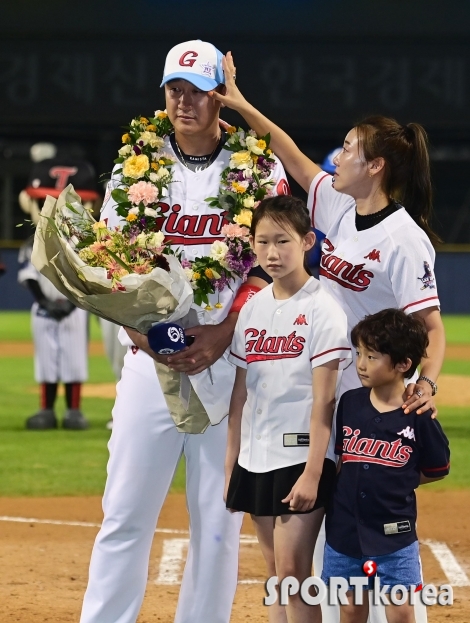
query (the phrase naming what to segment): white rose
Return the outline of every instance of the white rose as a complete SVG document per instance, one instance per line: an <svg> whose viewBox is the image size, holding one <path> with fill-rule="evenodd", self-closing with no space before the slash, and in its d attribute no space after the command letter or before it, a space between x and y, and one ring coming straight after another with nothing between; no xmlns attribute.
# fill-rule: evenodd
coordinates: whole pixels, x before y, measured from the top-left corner
<svg viewBox="0 0 470 623"><path fill-rule="evenodd" d="M147 216L156 218L158 214L158 211L152 208L146 207L144 210L144 214Z"/></svg>
<svg viewBox="0 0 470 623"><path fill-rule="evenodd" d="M156 183L158 179L158 177L157 173L153 172L152 171L149 175L149 178L151 182Z"/></svg>
<svg viewBox="0 0 470 623"><path fill-rule="evenodd" d="M150 145L150 147L159 149L164 146L164 140L160 137L157 136L155 132L145 131L140 134L139 141L142 141L146 145Z"/></svg>
<svg viewBox="0 0 470 623"><path fill-rule="evenodd" d="M187 281L191 281L193 279L193 275L194 273L192 269L188 267L183 269L186 277L189 280Z"/></svg>
<svg viewBox="0 0 470 623"><path fill-rule="evenodd" d="M127 156L132 150L132 146L127 144L128 145L125 145L118 150L118 154L123 157Z"/></svg>
<svg viewBox="0 0 470 623"><path fill-rule="evenodd" d="M261 155L263 154L263 150L258 146L258 139L252 136L247 136L246 139L246 145L249 150L253 153L257 155Z"/></svg>
<svg viewBox="0 0 470 623"><path fill-rule="evenodd" d="M228 251L228 246L224 242L220 241L215 241L211 246L210 257L215 260L221 262L224 260L226 255Z"/></svg>
<svg viewBox="0 0 470 623"><path fill-rule="evenodd" d="M248 197L243 200L243 204L245 208L254 208L255 200L253 196L249 196L251 197Z"/></svg>
<svg viewBox="0 0 470 623"><path fill-rule="evenodd" d="M163 179L169 176L169 171L164 167L160 167L157 173L157 177L160 179Z"/></svg>
<svg viewBox="0 0 470 623"><path fill-rule="evenodd" d="M145 233L141 233L137 236L136 240L136 244L137 243L139 247L146 247L147 243L147 236Z"/></svg>
<svg viewBox="0 0 470 623"><path fill-rule="evenodd" d="M151 248L155 248L163 246L162 245L164 240L164 236L163 232L157 232L148 237L147 246Z"/></svg>
<svg viewBox="0 0 470 623"><path fill-rule="evenodd" d="M139 209L138 207L134 207L129 210L129 214L138 215L139 213Z"/></svg>

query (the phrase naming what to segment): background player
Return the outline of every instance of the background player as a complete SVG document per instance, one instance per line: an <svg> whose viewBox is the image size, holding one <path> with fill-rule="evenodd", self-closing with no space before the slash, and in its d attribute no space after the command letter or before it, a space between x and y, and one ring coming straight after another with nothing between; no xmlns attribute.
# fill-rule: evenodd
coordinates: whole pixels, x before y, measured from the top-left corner
<svg viewBox="0 0 470 623"><path fill-rule="evenodd" d="M194 305L185 324L196 340L186 351L171 357L156 356L149 348L146 337L130 329L123 339L129 345L113 411L113 430L109 445L108 477L103 501L104 521L95 543L91 560L89 582L82 609L81 623L135 623L142 602L148 577L149 554L157 520L181 454L185 453L187 501L190 518L190 540L175 620L179 623L228 623L237 582L239 532L243 516L227 512L223 501L225 449L228 407L235 371L225 352L231 341L239 309L250 294L267 284L266 278L250 277L235 297L240 281L220 293L222 308L209 312ZM223 88L222 55L212 44L200 41L189 41L176 46L168 53L163 76L167 112L175 132L166 140L164 149L175 157L174 177L161 212L172 219L163 223L163 230L187 259L209 254L211 242L219 238L223 217L219 211L209 208L205 198L218 195L222 171L229 165L230 152L222 149L227 137L219 121L219 104L206 94L211 88ZM199 434L179 433L169 413L156 373L152 356L158 361L190 375L191 385L215 424ZM120 223L111 198L104 202L102 217L111 225ZM282 188L286 186L284 169L278 162L272 175ZM119 185L119 176L113 176L108 191ZM212 295L210 301L213 308L218 296ZM189 232L188 222L196 224Z"/></svg>
<svg viewBox="0 0 470 623"><path fill-rule="evenodd" d="M292 176L309 194L307 206L311 214L313 225L325 233L320 270L321 281L347 313L349 331L367 314L375 313L386 307L397 307L422 318L429 336L428 357L421 362L421 376L407 386L403 408L406 413L417 408L417 413L431 409L436 412L432 397L437 390L436 382L443 362L445 347L445 334L439 310L439 301L433 272L435 255L431 241L439 240L430 227L432 212L432 194L426 132L419 124L402 125L394 120L379 116L367 119L350 130L346 136L342 151L335 158L336 170L333 178L300 151L290 137L246 101L233 81L234 65L230 52L224 61L227 75L227 95L214 92L212 97L239 111L256 132L263 134L270 132L272 146ZM353 365L342 374L341 392L359 386L359 381ZM320 571L322 547L320 538L316 546L315 573ZM329 619L330 606L323 609L325 622L338 620L339 614ZM417 619L422 623L427 620L424 608ZM422 278L425 273L427 278L424 291Z"/></svg>
<svg viewBox="0 0 470 623"><path fill-rule="evenodd" d="M273 278L273 283L254 296L242 309L238 319L231 348L231 361L238 367L230 407L226 462L226 502L228 508L251 513L267 567L268 577L296 577L300 583L310 575L314 546L324 513L324 508L332 490L336 471L332 450L327 454L334 408L339 361L343 365L350 357L346 316L337 303L305 269L306 252L313 247L315 236L310 230L310 218L303 201L292 197L276 197L263 200L255 211L251 227L251 241L261 267ZM269 621L273 623L322 621L320 608L306 605L298 594L289 600L288 606L272 605L269 611Z"/></svg>
<svg viewBox="0 0 470 623"><path fill-rule="evenodd" d="M21 248L19 254L20 268L17 279L29 289L35 300L31 311L35 358L35 379L40 385L41 409L26 420L26 428L34 430L43 430L57 428L58 424L54 409L59 381L65 385L66 410L62 422L63 429L82 430L88 428L88 422L80 410L81 385L87 378L87 348L88 344L87 313L71 304L53 285L49 280L38 272L30 261L34 238L30 238ZM73 183L76 191L85 203L90 203L99 197L94 187L96 178L92 167L87 161L55 156L55 147L47 143L34 145L31 149L31 155L34 162L27 187L19 196L20 205L34 224L38 222L43 201L47 195L57 197L67 184Z"/></svg>
<svg viewBox="0 0 470 623"><path fill-rule="evenodd" d="M341 468L334 495L326 516L326 544L322 578L327 585L331 576L347 578L363 576L363 565L368 560L376 561L381 586L386 584L390 587L401 585L412 591L422 583L416 527L416 502L415 489L421 484L441 479L449 473L449 444L439 424L432 416L431 409L419 416L414 411L405 416L402 407L405 379L411 378L421 360L425 357L429 338L422 322L397 309L387 309L363 319L352 331L351 339L356 351L356 368L363 387L344 393L338 407L335 452L340 456ZM349 606L341 606L341 620L345 623L366 623L370 601L365 597L362 606L352 604L353 591L348 591ZM415 620L413 608L408 602L400 606L392 605L385 607L388 623L411 623Z"/></svg>

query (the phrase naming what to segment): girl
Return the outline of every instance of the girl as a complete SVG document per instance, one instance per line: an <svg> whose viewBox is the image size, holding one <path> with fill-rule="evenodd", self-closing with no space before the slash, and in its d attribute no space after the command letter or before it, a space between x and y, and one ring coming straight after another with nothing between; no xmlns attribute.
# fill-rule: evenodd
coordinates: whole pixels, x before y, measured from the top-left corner
<svg viewBox="0 0 470 623"><path fill-rule="evenodd" d="M328 448L334 407L338 370L350 357L345 314L331 296L305 269L305 254L313 245L315 240L305 203L288 195L265 199L255 210L251 226L251 242L261 267L273 278L273 282L247 302L240 312L231 349L230 360L238 367L230 405L226 462L226 504L229 509L251 513L267 566L268 576L278 576L280 582L284 577L294 576L301 582L310 575L314 546L324 513L324 507L335 478L334 448ZM289 606L271 605L269 616L270 623L297 623L321 621L320 608L306 605L299 596L290 597Z"/></svg>

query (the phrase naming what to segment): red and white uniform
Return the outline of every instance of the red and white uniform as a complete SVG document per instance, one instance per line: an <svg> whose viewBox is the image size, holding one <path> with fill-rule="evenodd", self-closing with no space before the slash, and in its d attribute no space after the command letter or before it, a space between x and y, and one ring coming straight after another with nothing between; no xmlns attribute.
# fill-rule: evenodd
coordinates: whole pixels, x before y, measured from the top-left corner
<svg viewBox="0 0 470 623"><path fill-rule="evenodd" d="M237 583L239 533L243 514L230 514L223 503L225 452L228 408L236 370L225 355L211 367L212 380L207 370L190 378L192 385L207 411L212 423L203 434L193 435L178 432L169 413L156 373L153 359L140 350L128 348L113 412L113 430L109 445L108 477L103 501L104 521L94 547L90 568L90 579L83 606L81 623L135 623L144 596L148 575L149 555L156 523L181 454L185 453L187 502L191 526L189 547L175 619L176 623L228 623ZM211 242L222 238L221 230L224 220L221 210L210 208L204 199L218 195L222 170L228 166L230 152L223 149L208 168L196 172L186 168L178 159L174 166L174 182L170 187L170 196L164 198L162 229L189 260L209 254ZM226 317L240 283L236 282L219 295L223 307L209 312L194 305L200 324L218 324ZM119 185L119 177L114 175L109 185L102 213L110 225L120 224L110 192ZM281 164L277 163L273 176L280 188L286 188L285 174ZM217 301L217 295L211 295L210 300L212 307ZM125 333L121 342L132 344ZM174 153L167 139L165 150Z"/></svg>
<svg viewBox="0 0 470 623"><path fill-rule="evenodd" d="M295 295L285 300L274 299L272 284L265 288L246 303L239 315L230 352L230 360L236 365L246 369L247 400L243 409L240 452L238 462L240 466L251 472L261 473L306 462L309 450L308 445L290 444L286 436L308 434L313 403L312 384L312 369L335 359L341 359L340 369L349 363L351 351L348 341L346 316L340 307L315 278L311 277ZM335 460L334 449L332 445L326 457Z"/></svg>
<svg viewBox="0 0 470 623"><path fill-rule="evenodd" d="M347 315L349 332L364 317L386 308L401 308L409 314L429 307L440 306L433 272L435 252L428 237L403 208L398 210L370 229L358 232L355 225L355 202L352 197L338 192L331 186L332 176L321 171L314 179L309 190L308 207L315 227L327 234L322 246L322 255L320 265L320 280L339 303ZM353 364L344 372L341 393L361 386Z"/></svg>
<svg viewBox="0 0 470 623"><path fill-rule="evenodd" d="M373 227L358 232L355 223L355 201L351 196L337 192L332 186L332 176L322 171L314 178L310 187L307 205L312 217L312 224L327 234L322 246L322 255L320 265L320 281L341 305L348 318L348 332L367 315L373 314L385 308L401 308L408 313L440 305L434 275L435 252L428 237L403 208L398 210ZM355 349L352 348L353 362L343 373L340 394L347 390L361 387L355 365ZM321 574L325 534L322 527L315 549L314 562L315 574ZM322 605L323 623L339 623L339 607ZM370 620L374 623L386 623L384 607L375 607L370 609ZM417 623L427 623L426 608L417 600L415 615Z"/></svg>

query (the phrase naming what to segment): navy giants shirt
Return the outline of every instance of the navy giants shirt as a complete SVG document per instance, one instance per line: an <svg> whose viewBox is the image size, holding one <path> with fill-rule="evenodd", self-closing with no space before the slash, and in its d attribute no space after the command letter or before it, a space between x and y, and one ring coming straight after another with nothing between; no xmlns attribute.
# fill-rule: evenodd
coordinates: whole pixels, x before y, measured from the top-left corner
<svg viewBox="0 0 470 623"><path fill-rule="evenodd" d="M420 416L414 412L406 415L401 408L383 413L376 410L370 402L370 388L360 388L343 393L338 408L335 453L342 456L342 466L336 482L333 498L326 517L326 541L337 552L356 558L389 554L407 546L417 540L415 523L417 514L415 490L419 485L421 471L428 478L448 475L450 453L448 441L438 421L431 418L431 410Z"/></svg>

